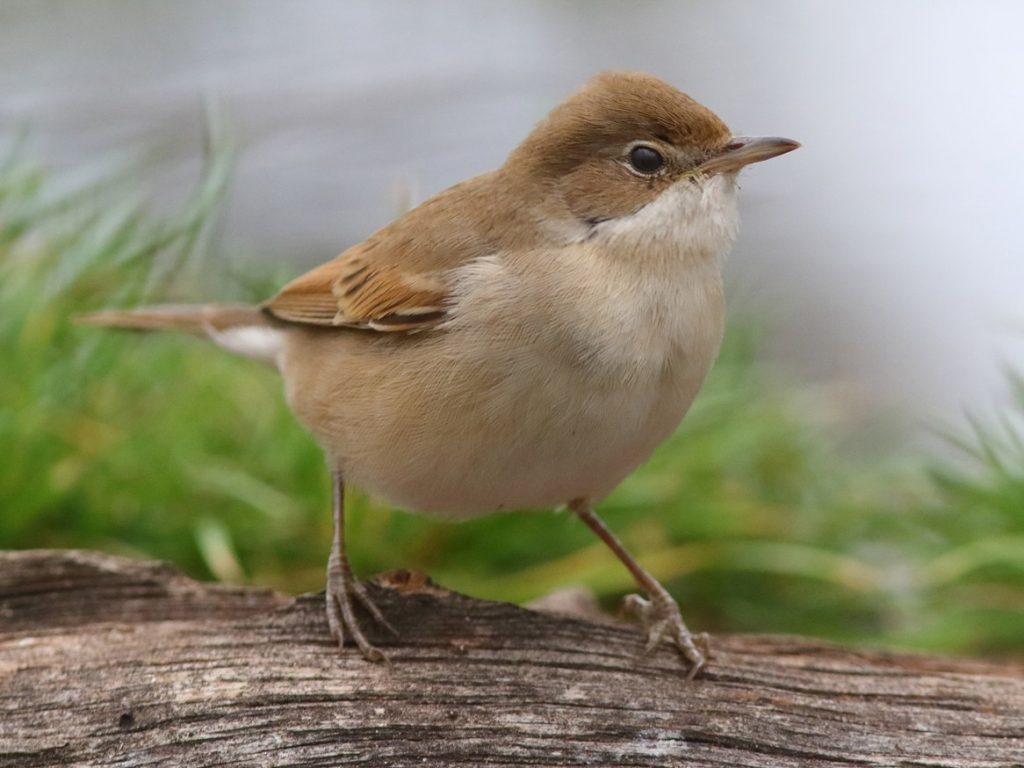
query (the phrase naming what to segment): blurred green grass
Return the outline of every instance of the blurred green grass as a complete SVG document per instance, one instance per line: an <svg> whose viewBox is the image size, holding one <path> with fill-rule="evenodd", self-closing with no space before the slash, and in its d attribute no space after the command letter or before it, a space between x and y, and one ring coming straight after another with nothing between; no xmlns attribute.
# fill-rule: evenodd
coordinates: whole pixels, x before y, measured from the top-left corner
<svg viewBox="0 0 1024 768"><path fill-rule="evenodd" d="M319 449L290 416L274 373L191 338L113 332L74 326L70 318L84 310L152 301L263 298L285 276L269 274L241 282L207 244L207 235L230 176L231 153L214 147L197 190L176 214L150 215L136 167L54 177L16 148L0 165L0 395L0 548L85 547L173 561L197 577L262 583L293 591L320 590L330 539L328 476ZM1024 443L1010 422L954 438L970 461L959 470L915 461L854 460L838 452L831 412L842 407L841 396L782 387L758 360L757 320L733 319L721 357L681 430L598 511L678 598L691 625L709 630L797 632L842 640L949 651L1019 654L1024 645ZM358 573L401 567L427 571L446 586L493 599L526 600L575 582L590 586L609 607L632 588L628 574L582 525L567 514L497 515L467 523L449 524L395 512L353 491L349 499L350 553ZM1016 408L1024 414L1024 380L1011 374Z"/></svg>

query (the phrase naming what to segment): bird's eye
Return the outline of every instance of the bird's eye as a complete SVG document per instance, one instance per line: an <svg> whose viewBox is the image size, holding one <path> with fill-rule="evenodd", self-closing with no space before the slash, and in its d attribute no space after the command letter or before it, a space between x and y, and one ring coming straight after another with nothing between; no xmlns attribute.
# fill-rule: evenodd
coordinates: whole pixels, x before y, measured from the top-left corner
<svg viewBox="0 0 1024 768"><path fill-rule="evenodd" d="M641 174L647 175L651 175L659 171L665 164L665 160L661 153L649 146L643 145L637 145L632 148L629 153L628 158L629 163L633 170Z"/></svg>

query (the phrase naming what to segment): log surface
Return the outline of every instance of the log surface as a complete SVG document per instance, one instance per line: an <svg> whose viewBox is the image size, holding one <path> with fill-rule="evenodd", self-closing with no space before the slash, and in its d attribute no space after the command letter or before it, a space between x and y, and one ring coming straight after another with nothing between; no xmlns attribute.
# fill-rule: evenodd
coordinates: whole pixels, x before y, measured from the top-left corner
<svg viewBox="0 0 1024 768"><path fill-rule="evenodd" d="M712 663L696 682L684 681L679 658L669 648L639 660L640 636L635 627L554 616L447 592L414 575L391 574L370 589L401 638L369 634L390 656L390 664L367 664L354 651L339 655L328 636L321 595L293 598L266 590L198 584L167 565L75 551L0 552L0 766L425 766L1024 766L1024 671L1017 666L850 649L792 637L734 636L714 638Z"/></svg>

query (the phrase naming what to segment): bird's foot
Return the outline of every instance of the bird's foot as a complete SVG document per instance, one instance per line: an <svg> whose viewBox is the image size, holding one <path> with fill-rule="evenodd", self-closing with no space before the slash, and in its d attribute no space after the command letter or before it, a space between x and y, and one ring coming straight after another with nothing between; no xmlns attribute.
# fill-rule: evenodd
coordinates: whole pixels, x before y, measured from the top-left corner
<svg viewBox="0 0 1024 768"><path fill-rule="evenodd" d="M647 634L645 653L650 653L663 642L668 642L675 646L688 663L687 679L693 679L705 665L709 654L709 639L706 633L692 635L683 622L679 608L674 599L659 584L659 590L651 592L648 599L634 593L626 597L624 603L624 609L629 613L639 618Z"/></svg>
<svg viewBox="0 0 1024 768"><path fill-rule="evenodd" d="M364 658L369 661L387 661L385 654L367 640L355 617L353 607L353 597L372 616L376 623L397 637L398 633L386 619L368 595L364 586L355 579L350 570L332 556L328 569L326 596L327 617L331 633L339 648L343 650L346 633L355 642Z"/></svg>

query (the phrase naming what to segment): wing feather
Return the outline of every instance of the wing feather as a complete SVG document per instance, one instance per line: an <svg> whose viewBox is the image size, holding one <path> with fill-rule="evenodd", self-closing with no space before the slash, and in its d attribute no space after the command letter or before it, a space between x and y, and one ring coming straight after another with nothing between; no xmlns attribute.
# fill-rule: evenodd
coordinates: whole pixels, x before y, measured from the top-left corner
<svg viewBox="0 0 1024 768"><path fill-rule="evenodd" d="M416 273L394 264L372 264L361 252L359 245L335 259L320 266L292 281L263 306L281 320L314 325L370 328L381 331L405 331L420 330L435 325L443 319L448 288L443 273Z"/></svg>
<svg viewBox="0 0 1024 768"><path fill-rule="evenodd" d="M451 275L460 266L503 249L508 234L516 230L508 224L516 215L492 198L504 185L489 183L487 175L461 183L438 194L364 241L287 284L278 294L263 304L264 310L282 321L329 327L353 327L385 332L413 332L430 328L445 320L452 292Z"/></svg>

